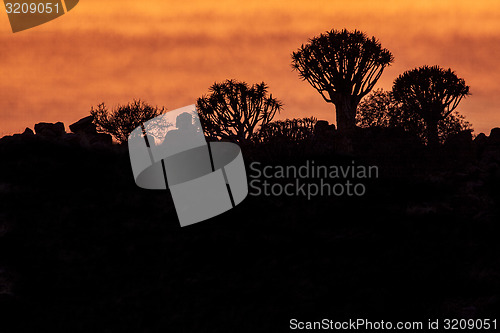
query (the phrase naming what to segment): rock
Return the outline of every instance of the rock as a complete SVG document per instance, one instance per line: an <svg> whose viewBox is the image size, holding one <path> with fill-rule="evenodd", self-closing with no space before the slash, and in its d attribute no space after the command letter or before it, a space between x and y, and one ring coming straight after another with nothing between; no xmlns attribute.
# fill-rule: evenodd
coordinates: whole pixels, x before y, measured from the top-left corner
<svg viewBox="0 0 500 333"><path fill-rule="evenodd" d="M24 136L33 136L34 134L33 130L31 130L31 129L27 127L22 134Z"/></svg>
<svg viewBox="0 0 500 333"><path fill-rule="evenodd" d="M94 118L93 116L87 116L70 125L69 127L72 132L78 134L97 134L96 126L93 122Z"/></svg>
<svg viewBox="0 0 500 333"><path fill-rule="evenodd" d="M41 122L43 123L39 123L35 124L35 130L36 134L42 136L42 137L53 138L60 137L64 134L66 133L65 130L64 125L62 122L52 123L47 123Z"/></svg>
<svg viewBox="0 0 500 333"><path fill-rule="evenodd" d="M112 143L112 136L108 134L104 133L98 133L94 135L89 137L89 143L92 145L111 145Z"/></svg>
<svg viewBox="0 0 500 333"><path fill-rule="evenodd" d="M472 135L472 131L470 130L465 130L457 133L451 134L446 140L445 145L454 146L454 147L471 146L469 145L473 142Z"/></svg>
<svg viewBox="0 0 500 333"><path fill-rule="evenodd" d="M356 127L354 134L355 151L360 152L364 152L376 155L388 155L403 156L421 149L421 143L419 138L399 127L390 127L373 126L375 127L362 128Z"/></svg>
<svg viewBox="0 0 500 333"><path fill-rule="evenodd" d="M481 133L476 136L477 137L473 140L474 144L475 144L479 146L484 146L487 142L488 138L487 137L484 133Z"/></svg>
<svg viewBox="0 0 500 333"><path fill-rule="evenodd" d="M315 123L313 131L314 137L318 140L330 140L335 133L336 133L335 129L335 125L330 125L327 121L323 120L319 120Z"/></svg>
<svg viewBox="0 0 500 333"><path fill-rule="evenodd" d="M480 156L480 160L483 166L484 165L491 163L500 163L500 151L494 146L486 146Z"/></svg>
<svg viewBox="0 0 500 333"><path fill-rule="evenodd" d="M473 147L476 153L476 158L478 158L480 159L488 142L488 138L484 133L480 133L474 138L473 143Z"/></svg>
<svg viewBox="0 0 500 333"><path fill-rule="evenodd" d="M336 133L335 129L325 120L318 120L315 124L313 130L313 136L312 138L314 142L314 149L316 153L323 153L327 151L332 151L335 147L335 141L334 137Z"/></svg>
<svg viewBox="0 0 500 333"><path fill-rule="evenodd" d="M444 145L445 151L449 157L457 162L461 161L463 162L472 160L476 158L477 150L473 144L472 130L464 130L459 132L451 134L446 138Z"/></svg>
<svg viewBox="0 0 500 333"><path fill-rule="evenodd" d="M66 134L62 136L62 141L67 144L72 145L80 145L81 141L79 136L77 134L71 133L66 133Z"/></svg>
<svg viewBox="0 0 500 333"><path fill-rule="evenodd" d="M489 142L487 143L494 144L500 144L500 128L493 128L490 133L490 135L488 139Z"/></svg>
<svg viewBox="0 0 500 333"><path fill-rule="evenodd" d="M322 120L318 120L314 126L314 133L317 135L321 135L327 132L329 132L330 129L328 121Z"/></svg>
<svg viewBox="0 0 500 333"><path fill-rule="evenodd" d="M98 133L96 126L93 122L94 118L93 116L87 116L70 125L70 129L75 137L68 137L67 140L69 142L73 142L77 139L81 145L86 147L95 146L107 146L112 144L112 136L108 134L102 133Z"/></svg>
<svg viewBox="0 0 500 333"><path fill-rule="evenodd" d="M485 163L493 162L497 163L500 162L500 128L493 128L490 133L489 137L487 137L486 144L482 145L479 150L481 161Z"/></svg>

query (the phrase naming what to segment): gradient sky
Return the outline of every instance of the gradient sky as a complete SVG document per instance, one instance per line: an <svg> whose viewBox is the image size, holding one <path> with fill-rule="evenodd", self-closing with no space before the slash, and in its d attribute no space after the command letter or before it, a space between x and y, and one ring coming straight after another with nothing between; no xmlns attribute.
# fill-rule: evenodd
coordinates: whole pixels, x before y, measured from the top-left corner
<svg viewBox="0 0 500 333"><path fill-rule="evenodd" d="M333 122L335 118L334 106L324 102L320 95L307 83L299 80L297 73L291 70L290 54L309 38L331 29L358 29L378 38L395 56L395 63L385 71L375 88L390 89L395 78L404 71L426 64L450 67L471 86L472 95L460 103L458 110L473 124L476 134L500 125L500 0L461 1L457 0L382 1L254 0L245 2L237 0L206 1L202 0L181 1L81 0L78 6L64 16L41 26L17 34L12 34L4 8L0 16L0 136L20 132L38 122L63 121L66 126L88 114L91 106L104 101L110 107L139 98L152 104L164 106L171 110L194 103L199 96L206 93L213 82L232 78L252 83L264 81L270 86L270 92L284 103L284 111L277 118L313 116Z"/></svg>

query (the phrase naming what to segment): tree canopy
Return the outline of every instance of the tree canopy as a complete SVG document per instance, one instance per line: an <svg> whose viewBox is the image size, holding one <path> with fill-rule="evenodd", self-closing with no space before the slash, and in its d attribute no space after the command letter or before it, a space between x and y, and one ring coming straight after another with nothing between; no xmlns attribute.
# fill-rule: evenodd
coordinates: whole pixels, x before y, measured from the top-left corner
<svg viewBox="0 0 500 333"><path fill-rule="evenodd" d="M422 118L416 112L409 112L401 107L401 103L395 100L392 91L385 91L381 89L377 89L366 96L359 104L356 118L357 126L362 127L402 128L406 131L420 138L423 142L427 142L426 124ZM466 130L472 130L471 124L465 120L464 116L455 111L438 122L438 132L439 142L442 143L451 135Z"/></svg>
<svg viewBox="0 0 500 333"><path fill-rule="evenodd" d="M333 103L336 109L337 126L340 131L346 131L355 127L356 108L361 99L370 92L382 74L384 69L393 62L393 56L390 51L382 47L379 41L374 37L369 37L364 33L357 30L352 31L345 30L332 30L310 39L308 43L300 47L297 51L292 53L292 67L299 72L300 77L311 84L321 95L326 102Z"/></svg>
<svg viewBox="0 0 500 333"><path fill-rule="evenodd" d="M225 139L237 142L243 142L252 139L258 126L264 126L270 122L274 117L276 113L281 111L282 107L282 103L270 94L268 96L268 86L263 82L249 86L247 83L234 80L227 80L220 83L214 83L209 89L209 95L205 95L198 99L196 104L200 119L201 124L206 135L216 139Z"/></svg>
<svg viewBox="0 0 500 333"><path fill-rule="evenodd" d="M460 78L450 69L446 70L438 66L423 66L403 73L394 81L393 92L395 100L401 103L401 107L407 112L412 112L417 114L423 119L426 124L428 145L435 146L439 143L438 123L449 116L457 107L462 99L470 94L469 88L465 83L464 79Z"/></svg>

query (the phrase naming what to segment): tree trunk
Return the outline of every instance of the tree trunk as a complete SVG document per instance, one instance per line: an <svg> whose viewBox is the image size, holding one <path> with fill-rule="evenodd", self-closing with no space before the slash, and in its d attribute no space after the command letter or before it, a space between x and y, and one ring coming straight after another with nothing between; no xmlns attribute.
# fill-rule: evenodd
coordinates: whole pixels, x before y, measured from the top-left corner
<svg viewBox="0 0 500 333"><path fill-rule="evenodd" d="M336 112L337 128L339 132L345 134L350 133L354 130L355 126L355 120L357 105L355 98L351 96L339 96L335 104Z"/></svg>
<svg viewBox="0 0 500 333"><path fill-rule="evenodd" d="M428 120L426 126L427 124L427 142L429 147L431 148L435 148L439 146L438 125L438 124L437 120Z"/></svg>
<svg viewBox="0 0 500 333"><path fill-rule="evenodd" d="M338 96L335 102L337 128L340 135L339 142L340 146L338 148L339 152L351 154L353 151L353 137L355 126L355 120L357 105L358 103L355 97L351 96Z"/></svg>

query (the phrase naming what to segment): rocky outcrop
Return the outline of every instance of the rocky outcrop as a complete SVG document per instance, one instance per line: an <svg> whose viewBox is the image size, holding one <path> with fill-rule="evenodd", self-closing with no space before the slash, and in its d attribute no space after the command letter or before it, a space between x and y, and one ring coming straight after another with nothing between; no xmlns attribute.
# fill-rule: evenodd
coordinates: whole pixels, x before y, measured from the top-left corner
<svg viewBox="0 0 500 333"><path fill-rule="evenodd" d="M488 138L488 143L491 144L500 144L500 128L497 127L492 129Z"/></svg>
<svg viewBox="0 0 500 333"><path fill-rule="evenodd" d="M104 133L96 133L96 134L90 137L89 139L89 143L92 145L99 145L104 146L111 145L113 141L112 140L112 136L108 134Z"/></svg>
<svg viewBox="0 0 500 333"><path fill-rule="evenodd" d="M64 124L62 122L52 123L41 122L34 125L35 132L28 127L21 133L11 135L0 138L0 143L25 143L44 142L59 145L80 147L93 148L104 148L112 146L113 140L111 135L104 133L98 133L92 116L88 116L83 118L72 124L69 127L72 132L66 133Z"/></svg>
<svg viewBox="0 0 500 333"><path fill-rule="evenodd" d="M36 134L47 138L56 138L61 137L66 133L65 130L64 124L61 122L54 123L50 123L40 122L42 123L38 123L34 126Z"/></svg>
<svg viewBox="0 0 500 333"><path fill-rule="evenodd" d="M493 128L491 131L489 136L487 136L483 133L479 134L474 140L474 144L476 151L476 155L479 160L484 164L495 163L500 163L500 128Z"/></svg>
<svg viewBox="0 0 500 333"><path fill-rule="evenodd" d="M465 130L457 133L451 134L446 140L445 145L463 147L461 146L467 145L465 146L470 146L473 141L472 132L471 130Z"/></svg>
<svg viewBox="0 0 500 333"><path fill-rule="evenodd" d="M33 131L32 129L31 131L31 129L27 127L23 133L20 135L27 136L33 136L35 135Z"/></svg>
<svg viewBox="0 0 500 333"><path fill-rule="evenodd" d="M72 132L76 134L93 135L97 134L97 131L96 126L93 122L95 117L91 116L87 116L70 125L69 127Z"/></svg>
<svg viewBox="0 0 500 333"><path fill-rule="evenodd" d="M70 125L70 130L74 133L72 137L67 140L73 141L77 140L83 146L106 146L112 144L112 136L108 134L104 133L98 133L96 126L93 122L94 120L93 116L87 116Z"/></svg>
<svg viewBox="0 0 500 333"><path fill-rule="evenodd" d="M314 133L316 136L320 136L332 134L335 132L335 125L333 124L329 124L329 122L325 120L319 120L315 123L314 128Z"/></svg>

